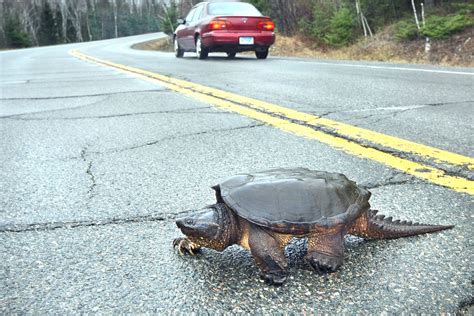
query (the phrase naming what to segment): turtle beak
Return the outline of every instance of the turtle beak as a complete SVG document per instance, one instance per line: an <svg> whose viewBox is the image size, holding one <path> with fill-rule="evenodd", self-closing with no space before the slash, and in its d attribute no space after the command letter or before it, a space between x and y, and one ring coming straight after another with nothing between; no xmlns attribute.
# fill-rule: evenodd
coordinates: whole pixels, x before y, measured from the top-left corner
<svg viewBox="0 0 474 316"><path fill-rule="evenodd" d="M176 226L177 224L178 228L182 229L184 226L184 220L182 217L181 219L177 219L176 222Z"/></svg>
<svg viewBox="0 0 474 316"><path fill-rule="evenodd" d="M195 223L192 219L188 218L178 218L175 223L180 230L192 228L192 227L200 229L208 228L209 229L216 229L220 226L219 225L215 223Z"/></svg>
<svg viewBox="0 0 474 316"><path fill-rule="evenodd" d="M182 230L185 229L193 227L194 221L191 219L193 218L185 217L181 217L183 218L178 218L175 223L176 223L177 227Z"/></svg>

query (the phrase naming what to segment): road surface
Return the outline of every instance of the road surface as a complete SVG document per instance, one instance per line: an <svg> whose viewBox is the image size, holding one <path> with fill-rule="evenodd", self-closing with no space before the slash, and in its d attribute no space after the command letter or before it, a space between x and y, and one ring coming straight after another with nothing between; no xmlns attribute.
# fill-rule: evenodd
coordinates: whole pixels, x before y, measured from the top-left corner
<svg viewBox="0 0 474 316"><path fill-rule="evenodd" d="M121 312L220 312L274 313L289 312L335 313L432 313L465 311L473 302L472 234L473 212L472 184L474 69L271 57L263 62L249 55L230 60L218 54L202 61L189 54L179 60L170 53L132 50L130 45L163 35L153 34L105 41L0 52L1 64L1 191L0 248L2 255L0 311L4 313ZM453 230L398 240L369 242L355 237L346 238L345 264L337 273L318 277L303 263L305 241L294 241L287 249L290 265L290 278L283 287L270 287L258 279L258 271L249 253L235 245L222 253L207 250L197 257L180 257L172 250L171 241L180 234L173 221L183 211L214 203L211 186L236 173L278 167L298 166L340 172L372 191L371 205L386 215L428 223L457 225Z"/></svg>

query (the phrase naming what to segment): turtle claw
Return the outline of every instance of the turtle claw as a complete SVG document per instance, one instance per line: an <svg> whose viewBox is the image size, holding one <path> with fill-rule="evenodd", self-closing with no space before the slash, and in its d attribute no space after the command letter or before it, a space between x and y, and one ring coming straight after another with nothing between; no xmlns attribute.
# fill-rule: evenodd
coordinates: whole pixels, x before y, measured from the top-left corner
<svg viewBox="0 0 474 316"><path fill-rule="evenodd" d="M189 239L180 237L173 240L173 248L177 249L179 254L182 256L189 254L193 256L197 254L201 247L198 245L190 241Z"/></svg>
<svg viewBox="0 0 474 316"><path fill-rule="evenodd" d="M315 253L308 254L305 259L317 274L321 275L334 272L342 265L342 258L340 257L332 256L325 254L314 252Z"/></svg>
<svg viewBox="0 0 474 316"><path fill-rule="evenodd" d="M263 273L261 274L261 278L267 283L271 285L281 286L286 280L287 276L287 273L283 272L269 272L267 273Z"/></svg>

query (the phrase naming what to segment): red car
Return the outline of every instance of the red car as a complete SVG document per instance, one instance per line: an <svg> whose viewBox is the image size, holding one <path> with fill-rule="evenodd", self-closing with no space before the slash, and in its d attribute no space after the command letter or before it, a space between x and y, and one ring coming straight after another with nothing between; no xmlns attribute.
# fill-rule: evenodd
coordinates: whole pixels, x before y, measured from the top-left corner
<svg viewBox="0 0 474 316"><path fill-rule="evenodd" d="M229 58L234 58L237 52L254 51L258 59L263 59L267 58L270 46L275 42L275 24L269 17L263 16L252 4L241 2L201 2L192 8L185 19L177 20L180 24L177 28L174 34L174 48L176 57L183 57L184 52L195 52L200 60L207 58L210 52L226 52Z"/></svg>

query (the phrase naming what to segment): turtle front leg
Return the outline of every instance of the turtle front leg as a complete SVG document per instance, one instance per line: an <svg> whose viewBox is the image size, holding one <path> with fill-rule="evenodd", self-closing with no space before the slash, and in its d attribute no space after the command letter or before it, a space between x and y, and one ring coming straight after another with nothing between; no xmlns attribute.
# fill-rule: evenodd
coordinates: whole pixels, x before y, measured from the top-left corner
<svg viewBox="0 0 474 316"><path fill-rule="evenodd" d="M322 229L309 237L308 240L308 252L305 259L314 270L319 274L335 272L343 263L344 250L343 241L343 237L344 233L342 228L338 227L333 227L335 228Z"/></svg>
<svg viewBox="0 0 474 316"><path fill-rule="evenodd" d="M260 275L267 283L277 285L282 285L285 281L287 277L287 261L284 252L284 246L269 232L255 225L251 225L249 232L249 244L251 253L256 263L260 270Z"/></svg>
<svg viewBox="0 0 474 316"><path fill-rule="evenodd" d="M183 255L187 254L194 255L199 252L201 247L198 245L192 242L189 239L181 237L173 240L173 247L178 250L179 254Z"/></svg>

